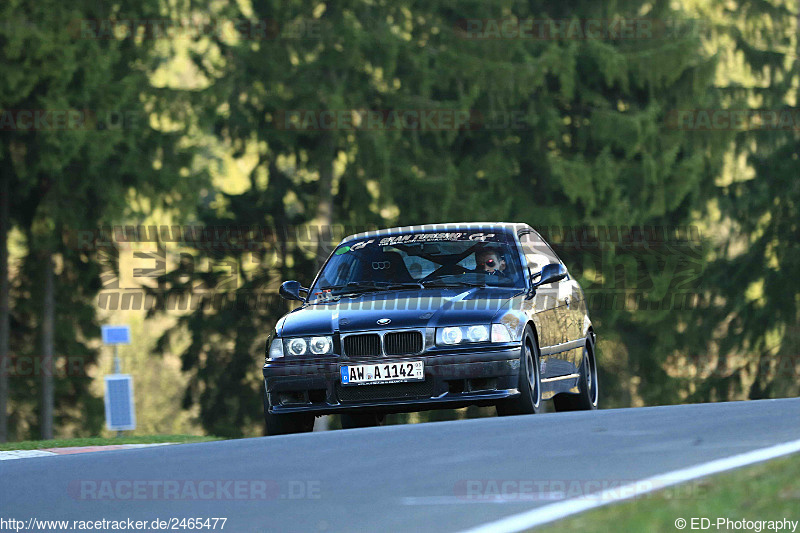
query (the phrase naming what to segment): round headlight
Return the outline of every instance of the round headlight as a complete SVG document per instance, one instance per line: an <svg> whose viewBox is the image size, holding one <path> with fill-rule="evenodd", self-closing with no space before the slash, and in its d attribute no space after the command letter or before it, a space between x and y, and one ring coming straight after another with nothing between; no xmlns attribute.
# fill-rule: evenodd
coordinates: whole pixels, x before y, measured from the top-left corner
<svg viewBox="0 0 800 533"><path fill-rule="evenodd" d="M307 345L305 340L301 338L296 338L289 341L288 346L289 354L297 356L306 354Z"/></svg>
<svg viewBox="0 0 800 533"><path fill-rule="evenodd" d="M331 350L332 345L330 337L313 337L310 341L310 351L314 354L319 355L329 353Z"/></svg>
<svg viewBox="0 0 800 533"><path fill-rule="evenodd" d="M489 336L488 327L481 325L474 326L470 326L467 330L467 338L472 342L482 342L488 340Z"/></svg>
<svg viewBox="0 0 800 533"><path fill-rule="evenodd" d="M462 333L460 328L456 327L447 327L442 330L442 341L446 344L459 344L462 340Z"/></svg>

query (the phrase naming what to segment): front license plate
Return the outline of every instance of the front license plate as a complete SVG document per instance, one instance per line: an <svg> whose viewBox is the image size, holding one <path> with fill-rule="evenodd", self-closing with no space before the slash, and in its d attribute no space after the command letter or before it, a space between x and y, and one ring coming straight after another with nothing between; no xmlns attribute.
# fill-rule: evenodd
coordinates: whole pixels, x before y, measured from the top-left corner
<svg viewBox="0 0 800 533"><path fill-rule="evenodd" d="M355 385L372 384L393 383L424 380L424 366L423 361L407 361L405 362L394 362L341 366L340 369L342 385Z"/></svg>

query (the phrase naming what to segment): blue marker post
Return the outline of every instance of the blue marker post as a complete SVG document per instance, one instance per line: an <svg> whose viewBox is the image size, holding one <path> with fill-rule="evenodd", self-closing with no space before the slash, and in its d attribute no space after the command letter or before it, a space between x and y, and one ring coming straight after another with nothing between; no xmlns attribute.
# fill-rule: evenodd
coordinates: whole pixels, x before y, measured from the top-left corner
<svg viewBox="0 0 800 533"><path fill-rule="evenodd" d="M102 340L104 344L113 346L114 352L114 375L106 377L106 398L105 396L107 427L112 430L117 429L117 437L122 437L122 429L134 429L135 425L135 414L133 410L132 400L133 396L132 387L132 380L131 376L121 374L121 362L119 357L118 346L121 344L131 344L129 325L105 325L101 327ZM110 383L115 383L121 380L127 382L130 397L126 404L130 413L125 422L117 423L114 414L118 410L114 408L115 402L111 390Z"/></svg>

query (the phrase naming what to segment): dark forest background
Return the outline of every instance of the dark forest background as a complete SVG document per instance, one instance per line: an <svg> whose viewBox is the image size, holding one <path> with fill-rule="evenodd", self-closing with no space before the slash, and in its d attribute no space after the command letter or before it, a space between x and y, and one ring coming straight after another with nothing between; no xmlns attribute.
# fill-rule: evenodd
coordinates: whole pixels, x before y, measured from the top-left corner
<svg viewBox="0 0 800 533"><path fill-rule="evenodd" d="M800 213L798 4L776 0L701 0L679 11L668 1L462 2L433 0L192 2L179 0L39 1L5 0L0 9L0 440L91 435L103 432L101 376L109 370L107 352L99 343L100 323L132 323L137 341L126 355L126 367L136 378L141 432L198 431L225 437L262 433L260 369L266 335L290 305L274 296L282 279L310 281L335 240L350 230L428 223L499 220L530 223L548 237L584 287L598 334L603 406L610 407L799 395ZM125 237L124 227L260 228L256 245L244 246L235 234L173 242L170 232ZM379 111L383 126L325 127L303 118ZM429 112L439 121L434 128L397 126L387 120L391 112ZM514 32L530 20L549 28L543 35ZM181 309L181 302L193 295L213 303ZM445 116L467 112L468 123L449 125Z"/></svg>

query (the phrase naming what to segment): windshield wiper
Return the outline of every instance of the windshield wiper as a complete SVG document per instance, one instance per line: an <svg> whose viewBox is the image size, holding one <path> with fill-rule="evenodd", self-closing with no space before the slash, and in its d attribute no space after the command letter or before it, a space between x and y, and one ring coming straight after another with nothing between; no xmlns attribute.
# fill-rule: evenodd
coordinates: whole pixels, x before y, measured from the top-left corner
<svg viewBox="0 0 800 533"><path fill-rule="evenodd" d="M390 283L384 287L390 290L394 289L411 288L424 288L423 283L419 282L400 282L396 283Z"/></svg>
<svg viewBox="0 0 800 533"><path fill-rule="evenodd" d="M402 283L366 281L360 282L350 282L345 285L339 285L320 287L324 291L344 291L342 292L333 294L333 296L345 296L351 294L356 294L376 291L380 291L407 288L425 288L420 282Z"/></svg>
<svg viewBox="0 0 800 533"><path fill-rule="evenodd" d="M469 282L471 281L447 280L439 278L438 279L426 280L421 282L423 286L428 287L458 287L462 286L477 287L486 287L486 283Z"/></svg>
<svg viewBox="0 0 800 533"><path fill-rule="evenodd" d="M356 282L351 282L345 285L336 285L320 287L321 290L330 292L332 296L340 297L348 295L375 291L382 289L371 285L360 284ZM334 293L333 291L344 291Z"/></svg>

